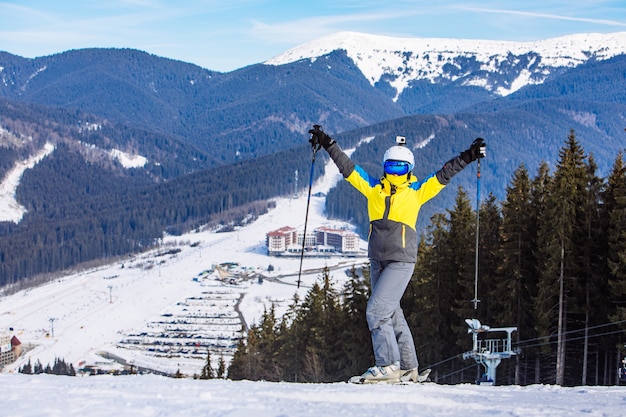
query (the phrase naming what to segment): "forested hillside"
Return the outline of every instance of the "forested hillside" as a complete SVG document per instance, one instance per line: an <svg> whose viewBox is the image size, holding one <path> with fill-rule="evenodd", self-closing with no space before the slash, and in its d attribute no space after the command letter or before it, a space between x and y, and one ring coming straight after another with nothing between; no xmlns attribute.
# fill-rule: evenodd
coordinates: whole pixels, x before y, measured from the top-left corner
<svg viewBox="0 0 626 417"><path fill-rule="evenodd" d="M45 159L33 170L25 171L17 199L30 210L19 224L0 222L0 285L15 283L24 278L73 267L78 264L96 259L135 253L157 244L164 233L177 234L199 227L227 228L251 220L271 207L271 198L295 192L294 171L310 172L310 151L307 146L285 151L250 162L231 165L220 169L205 170L156 185L131 186L125 180L94 169L67 146L60 145L51 156ZM97 176L99 187L94 188L90 176ZM315 170L315 177L320 176L322 167L318 164Z"/></svg>
<svg viewBox="0 0 626 417"><path fill-rule="evenodd" d="M104 166L118 175L147 175L154 181L166 180L206 168L209 155L175 135L161 133L127 124L119 124L87 112L57 108L5 99L0 97L0 128L16 138L13 143L5 141L0 148L0 169L8 170L18 161L24 159L42 147L47 142L54 144L64 143L80 153L84 159L100 166ZM107 156L113 149L146 157L148 161L142 170L120 172L121 166L112 162L112 158ZM3 178L6 171L0 171Z"/></svg>
<svg viewBox="0 0 626 417"><path fill-rule="evenodd" d="M264 156L298 145L312 124L322 121L336 130L345 130L404 115L401 108L371 86L343 51L334 52L314 63L300 62L281 66L253 65L225 74L209 71L194 65L158 57L132 49L94 49L67 52L28 60L5 53L0 55L0 65L5 82L0 85L0 95L12 100L74 110L97 115L112 122L175 137L206 154L205 167L209 168Z"/></svg>

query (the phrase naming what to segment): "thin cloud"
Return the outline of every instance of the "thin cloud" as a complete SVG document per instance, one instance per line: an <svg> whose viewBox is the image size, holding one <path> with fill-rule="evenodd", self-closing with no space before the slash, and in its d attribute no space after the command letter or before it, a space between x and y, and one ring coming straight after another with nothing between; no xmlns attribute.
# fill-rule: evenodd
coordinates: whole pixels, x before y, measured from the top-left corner
<svg viewBox="0 0 626 417"><path fill-rule="evenodd" d="M294 41L303 42L342 30L346 30L352 22L356 24L364 22L381 21L399 18L423 13L417 12L403 12L382 12L362 13L328 16L316 16L272 24L267 23L256 20L252 20L251 34L258 37L275 42L286 42L293 43Z"/></svg>
<svg viewBox="0 0 626 417"><path fill-rule="evenodd" d="M500 9L495 9L479 8L467 6L458 6L458 8L469 11L476 12L499 14L506 14L540 18L556 20L573 21L609 26L617 26L626 27L626 22L604 19L599 19L567 16L561 15L542 13L523 11Z"/></svg>

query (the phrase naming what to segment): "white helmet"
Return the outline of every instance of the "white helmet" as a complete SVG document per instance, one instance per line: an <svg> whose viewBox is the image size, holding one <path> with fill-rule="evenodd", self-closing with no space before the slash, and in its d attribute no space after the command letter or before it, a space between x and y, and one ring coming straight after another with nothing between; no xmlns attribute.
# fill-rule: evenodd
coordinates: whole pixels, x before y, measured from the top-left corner
<svg viewBox="0 0 626 417"><path fill-rule="evenodd" d="M414 167L414 156L410 149L405 146L396 145L391 147L385 152L383 160L383 166L386 161L391 160L408 162L410 166L409 171L411 171Z"/></svg>

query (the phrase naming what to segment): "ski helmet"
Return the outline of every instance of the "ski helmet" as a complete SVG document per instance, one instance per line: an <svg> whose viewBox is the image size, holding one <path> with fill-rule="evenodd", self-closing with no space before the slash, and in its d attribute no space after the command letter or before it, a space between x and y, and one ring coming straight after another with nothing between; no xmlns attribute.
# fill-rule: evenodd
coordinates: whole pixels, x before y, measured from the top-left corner
<svg viewBox="0 0 626 417"><path fill-rule="evenodd" d="M409 171L412 171L414 167L414 156L410 149L405 146L396 145L391 147L385 152L383 160L383 166L388 160L407 162L409 165Z"/></svg>

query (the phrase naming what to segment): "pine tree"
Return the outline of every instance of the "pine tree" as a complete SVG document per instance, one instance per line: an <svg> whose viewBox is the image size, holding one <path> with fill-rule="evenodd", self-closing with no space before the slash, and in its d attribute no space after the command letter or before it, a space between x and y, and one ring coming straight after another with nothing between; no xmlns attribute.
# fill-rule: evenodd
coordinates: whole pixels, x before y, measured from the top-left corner
<svg viewBox="0 0 626 417"><path fill-rule="evenodd" d="M502 217L500 205L492 193L488 197L480 207L479 228L479 236L478 269L477 283L478 287L477 296L480 301L477 305L475 311L479 316L473 316L488 324L510 325L513 321L503 321L500 316L502 311L502 303L505 298L510 298L513 293L503 294L498 294L496 290L499 283L503 281L501 269L502 264L501 239Z"/></svg>
<svg viewBox="0 0 626 417"><path fill-rule="evenodd" d="M257 360L260 356L259 347L259 341L257 333L257 327L253 326L248 330L245 351L245 357L243 373L244 379L257 380L261 379L262 371L260 364Z"/></svg>
<svg viewBox="0 0 626 417"><path fill-rule="evenodd" d="M616 336L591 339L597 347L596 357L604 357L605 366L604 377L604 384L610 383L610 374L605 370L613 366L612 354L615 350L615 346L624 346L623 330L626 329L626 272L626 220L626 167L623 157L623 152L619 152L615 158L613 166L606 180L605 188L602 194L601 218L602 222L602 241L606 246L604 254L605 279L602 283L607 286L604 290L600 289L599 292L606 295L605 302L596 303L592 317L616 323L612 333ZM595 383L600 383L597 368Z"/></svg>
<svg viewBox="0 0 626 417"><path fill-rule="evenodd" d="M340 334L342 349L345 355L346 365L346 371L343 375L356 375L362 372L374 363L373 353L370 333L366 319L366 309L370 291L369 286L369 270L364 271L364 277L358 276L356 269L353 265L350 271L350 278L345 284L342 293L341 316L342 321L341 326L343 330Z"/></svg>
<svg viewBox="0 0 626 417"><path fill-rule="evenodd" d="M597 167L593 155L589 155L587 166L586 192L587 196L584 207L584 228L582 238L580 255L581 259L581 281L582 291L578 296L579 314L583 315L584 328L581 377L582 386L587 384L590 337L589 328L603 323L608 313L606 307L610 298L606 297L608 286L608 278L606 258L608 244L608 240L605 232L600 201L605 185L604 181L596 175Z"/></svg>
<svg viewBox="0 0 626 417"><path fill-rule="evenodd" d="M531 275L535 277L533 281L532 303L529 304L529 310L532 310L533 322L533 328L535 337L541 336L545 337L544 341L549 342L549 338L541 334L541 310L536 303L539 298L539 287L540 271L545 261L544 251L540 249L542 239L541 232L541 228L544 223L547 216L546 211L547 204L552 186L553 180L548 163L543 161L539 167L536 175L531 182L531 203L530 205L532 222L529 225L529 234L534 238L531 244L531 252L533 253L534 263L530 266L531 270ZM535 368L541 370L540 362L541 362L543 354L550 352L548 345L540 345L540 350L535 357L536 361ZM535 374L535 383L541 383L541 371Z"/></svg>
<svg viewBox="0 0 626 417"><path fill-rule="evenodd" d="M546 204L545 216L541 221L539 239L541 256L539 289L536 304L538 311L538 327L541 335L546 336L556 333L557 341L555 380L559 386L565 383L565 361L568 308L574 309L573 296L580 293L580 283L582 272L580 266L580 254L582 243L581 232L584 228L584 209L587 196L587 173L584 154L572 129L569 134L565 145L559 153L560 157Z"/></svg>
<svg viewBox="0 0 626 417"><path fill-rule="evenodd" d="M38 359L34 366L33 370L33 374L39 374L44 373L44 369L39 359Z"/></svg>
<svg viewBox="0 0 626 417"><path fill-rule="evenodd" d="M298 328L307 330L306 334L299 333L304 339L305 345L304 355L301 362L304 380L310 382L322 382L336 380L341 376L346 376L341 372L337 371L342 369L342 362L345 362L341 345L338 341L341 330L338 326L340 312L337 293L330 283L330 277L328 268L324 269L321 283L315 283L307 294L300 308L297 323Z"/></svg>
<svg viewBox="0 0 626 417"><path fill-rule="evenodd" d="M247 352L246 337L244 337L244 331L242 330L242 335L238 340L236 349L228 368L228 377L233 380L241 380L246 379L246 371L247 365L246 365L248 358Z"/></svg>
<svg viewBox="0 0 626 417"><path fill-rule="evenodd" d="M611 297L615 307L610 317L614 322L618 322L621 328L626 328L626 212L626 166L623 159L623 153L619 152L608 178L608 184L604 197L608 218L608 266L610 273L610 287Z"/></svg>
<svg viewBox="0 0 626 417"><path fill-rule="evenodd" d="M226 376L226 363L223 354L221 354L218 363L218 367L216 373L216 377L219 379L224 379Z"/></svg>
<svg viewBox="0 0 626 417"><path fill-rule="evenodd" d="M206 380L209 379L213 379L214 377L214 373L211 364L211 357L210 352L211 351L207 350L207 355L206 360L201 372L200 379Z"/></svg>
<svg viewBox="0 0 626 417"><path fill-rule="evenodd" d="M21 373L28 374L32 374L33 372L31 363L29 359L27 363L18 371Z"/></svg>
<svg viewBox="0 0 626 417"><path fill-rule="evenodd" d="M535 292L534 272L531 268L534 264L533 249L532 243L536 237L532 235L532 226L537 221L531 208L531 184L526 167L520 166L515 172L512 182L507 188L507 196L502 205L503 222L502 227L502 250L503 254L502 271L503 277L498 286L502 308L500 312L500 321L507 323L511 323L517 326L519 330L532 328L532 318L528 317L528 311L527 306L531 304L531 298ZM506 297L506 293L513 296Z"/></svg>
<svg viewBox="0 0 626 417"><path fill-rule="evenodd" d="M526 338L535 338L534 319L531 307L533 298L536 294L536 275L534 267L536 263L534 256L536 237L533 226L537 224L537 214L532 205L531 183L526 166L520 166L515 172L512 180L507 189L507 195L505 200L502 204L502 240L501 245L502 257L501 278L496 285L496 296L499 302L498 318L499 322L517 327L518 331L513 334L518 346L522 335ZM516 383L520 384L520 355L516 359ZM525 356L531 356L531 352L525 351Z"/></svg>
<svg viewBox="0 0 626 417"><path fill-rule="evenodd" d="M302 382L301 369L301 358L304 354L305 349L304 336L307 330L302 327L297 319L300 313L299 312L301 302L297 293L295 293L291 304L283 317L280 325L281 343L279 350L277 354L280 359L280 365L283 376L282 380L296 382Z"/></svg>
<svg viewBox="0 0 626 417"><path fill-rule="evenodd" d="M253 329L257 338L257 346L258 350L255 360L258 371L258 378L270 381L279 381L283 374L280 372L276 357L276 352L280 351L280 334L276 317L274 304L272 304L269 310L265 309L262 316L260 324Z"/></svg>
<svg viewBox="0 0 626 417"><path fill-rule="evenodd" d="M475 252L476 214L471 208L466 191L459 187L454 208L449 213L449 231L446 250L449 256L444 279L449 279L454 291L454 297L451 307L454 314L451 326L461 344L459 347L466 348L470 339L466 337L467 331L465 319L474 317L476 313L471 302L474 297L475 267Z"/></svg>
<svg viewBox="0 0 626 417"><path fill-rule="evenodd" d="M453 313L451 306L455 303L456 288L457 284L454 278L452 261L454 254L450 243L449 220L442 214L436 214L431 218L431 222L427 229L427 234L420 241L417 260L413 278L408 287L403 301L406 306L405 315L416 341L416 349L419 356L420 363L433 364L457 355L459 351L457 347L460 342L452 327L457 326L459 317ZM444 372L452 368L443 366L438 369Z"/></svg>
<svg viewBox="0 0 626 417"><path fill-rule="evenodd" d="M442 349L443 344L442 335L451 334L444 321L440 310L442 306L441 299L443 295L439 289L439 277L437 270L438 259L436 255L438 246L435 236L438 232L432 224L427 229L427 235L421 236L418 247L418 253L416 265L413 275L402 300L402 304L407 322L412 332L420 363L432 364L441 360L446 353Z"/></svg>

